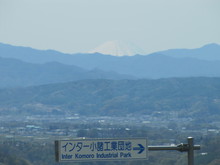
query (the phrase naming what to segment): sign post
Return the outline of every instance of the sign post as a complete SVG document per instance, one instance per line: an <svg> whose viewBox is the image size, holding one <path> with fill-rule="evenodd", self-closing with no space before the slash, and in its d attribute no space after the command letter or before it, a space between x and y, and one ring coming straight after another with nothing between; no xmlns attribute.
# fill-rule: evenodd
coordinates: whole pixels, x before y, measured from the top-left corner
<svg viewBox="0 0 220 165"><path fill-rule="evenodd" d="M148 150L151 151L167 150L176 150L182 152L188 152L188 165L194 165L194 150L200 150L200 145L194 145L193 138L191 137L189 137L187 138L188 144L184 144L182 143L178 145L174 146L148 146Z"/></svg>
<svg viewBox="0 0 220 165"><path fill-rule="evenodd" d="M176 150L182 152L188 152L188 165L194 165L194 150L200 150L200 145L194 145L192 136L187 138L188 143L186 144L182 143L178 145L172 146L147 146L147 141L145 138L127 139L85 139L69 140L65 140L55 141L55 147L56 161L59 162L70 162L70 161L74 162L81 161L106 161L123 160L127 161L128 160L143 160L148 158L148 151L171 150Z"/></svg>
<svg viewBox="0 0 220 165"><path fill-rule="evenodd" d="M143 138L137 138L135 139L85 139L69 140L65 140L55 141L55 143L56 161L61 162L87 161L98 161L119 160L136 160L147 159L148 155L147 142L147 140Z"/></svg>

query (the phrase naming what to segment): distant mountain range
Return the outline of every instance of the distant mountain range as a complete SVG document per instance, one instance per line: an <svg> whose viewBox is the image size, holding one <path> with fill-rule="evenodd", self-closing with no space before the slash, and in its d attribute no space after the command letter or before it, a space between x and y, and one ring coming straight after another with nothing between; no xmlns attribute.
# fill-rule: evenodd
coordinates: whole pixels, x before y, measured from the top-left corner
<svg viewBox="0 0 220 165"><path fill-rule="evenodd" d="M85 79L134 79L130 76L123 75L113 72L105 72L98 69L89 70L83 69L82 68L71 65L67 65L56 62L52 62L43 64L34 64L21 61L16 59L2 58L0 56L0 87L12 87L25 86L29 86L54 83L63 82L75 81Z"/></svg>
<svg viewBox="0 0 220 165"><path fill-rule="evenodd" d="M195 119L201 118L203 120L210 118L211 120L218 116L219 119L220 109L220 78L203 78L174 78L154 80L86 80L82 80L74 82L44 85L31 87L4 89L0 89L0 114L3 115L11 114L15 115L40 114L65 114L72 115L76 113L83 115L97 116L102 115L125 116L130 114L135 115L152 114L156 112L166 113L167 112L174 111L178 113L180 117L192 117Z"/></svg>
<svg viewBox="0 0 220 165"><path fill-rule="evenodd" d="M194 49L174 49L158 52L158 53L173 57L178 58L194 58L202 60L206 60L213 61L220 60L220 45L213 43L204 46L200 48Z"/></svg>
<svg viewBox="0 0 220 165"><path fill-rule="evenodd" d="M220 63L219 54L220 46L216 44L209 44L197 49L180 49L163 51L147 55L124 56L120 57L96 53L90 54L66 54L51 50L36 50L31 48L21 47L4 44L0 44L0 115L53 114L71 114L78 113L84 115L110 115L117 116L130 114L134 115L151 114L160 111L165 113L169 111L174 111L183 116L202 118L208 115L210 120L219 116L220 100Z"/></svg>
<svg viewBox="0 0 220 165"><path fill-rule="evenodd" d="M14 46L0 43L0 48L1 66L0 64L1 86L5 86L4 84L12 86L15 85L35 85L47 83L62 82L86 79L95 79L99 78L116 79L148 78L158 78L181 77L197 77L201 76L214 77L220 77L220 45L216 44L209 44L197 49L177 49L158 52L147 55L123 56L119 57L97 53L89 54L65 54L57 51L49 50L38 50L26 47ZM14 59L20 60L22 61L17 61Z"/></svg>

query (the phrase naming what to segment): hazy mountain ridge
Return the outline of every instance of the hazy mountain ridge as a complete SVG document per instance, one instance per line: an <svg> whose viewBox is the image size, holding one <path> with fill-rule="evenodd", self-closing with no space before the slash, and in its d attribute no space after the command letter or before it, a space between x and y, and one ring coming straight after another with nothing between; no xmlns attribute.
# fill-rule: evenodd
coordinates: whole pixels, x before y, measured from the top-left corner
<svg viewBox="0 0 220 165"><path fill-rule="evenodd" d="M0 87L9 87L24 86L28 86L44 84L63 82L74 81L84 79L118 79L133 78L130 76L122 75L112 72L105 72L97 69L89 70L83 69L79 67L71 65L65 65L57 62L53 62L42 64L35 64L29 63L14 59L2 58L0 58L0 75L1 79L0 83Z"/></svg>
<svg viewBox="0 0 220 165"><path fill-rule="evenodd" d="M51 114L55 113L66 114L71 114L78 113L84 115L102 115L125 116L128 114L149 114L160 111L164 112L169 111L175 111L183 115L197 117L208 115L220 115L220 78L202 78L176 78L153 80L84 80L66 83L45 85L33 87L6 89L0 89L0 113L3 114Z"/></svg>
<svg viewBox="0 0 220 165"><path fill-rule="evenodd" d="M142 78L158 78L181 77L204 76L212 77L215 76L220 76L220 60L217 60L220 55L218 56L220 46L216 44L210 44L198 49L186 50L176 49L178 50L171 50L155 53L149 55L145 55L127 56L118 57L107 55L103 55L98 53L92 54L77 54L71 55L49 50L45 51L22 47L17 47L9 45L4 44L0 44L0 56L3 57L14 58L33 63L44 63L54 61L56 61L64 64L73 65L86 69L98 69L106 71L113 71L122 74L130 75L135 77ZM203 60L210 57L213 61ZM199 56L202 58L196 58ZM185 58L178 58L183 57Z"/></svg>
<svg viewBox="0 0 220 165"><path fill-rule="evenodd" d="M203 47L195 49L173 49L159 52L159 53L173 57L178 58L183 58L187 57L194 58L202 60L206 60L213 61L220 60L220 45L213 43L212 44L208 44L203 46Z"/></svg>

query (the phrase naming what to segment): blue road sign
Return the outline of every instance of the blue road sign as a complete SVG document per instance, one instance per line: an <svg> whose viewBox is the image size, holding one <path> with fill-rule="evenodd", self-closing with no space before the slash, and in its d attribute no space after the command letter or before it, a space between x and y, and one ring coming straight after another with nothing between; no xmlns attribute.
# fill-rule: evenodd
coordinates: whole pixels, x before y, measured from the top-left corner
<svg viewBox="0 0 220 165"><path fill-rule="evenodd" d="M147 139L143 138L133 138L129 139L125 138L127 139L83 139L69 140L65 140L55 141L55 145L56 159L59 162L80 161L99 161L104 160L102 161L111 160L132 160L147 159L148 155L147 156L148 151L147 144Z"/></svg>

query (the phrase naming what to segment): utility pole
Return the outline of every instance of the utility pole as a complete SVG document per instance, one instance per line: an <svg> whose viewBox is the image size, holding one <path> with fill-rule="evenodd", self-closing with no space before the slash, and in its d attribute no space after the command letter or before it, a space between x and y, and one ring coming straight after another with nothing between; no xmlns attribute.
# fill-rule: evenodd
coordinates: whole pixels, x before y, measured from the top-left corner
<svg viewBox="0 0 220 165"><path fill-rule="evenodd" d="M194 138L192 137L188 137L187 139L188 143L186 144L181 143L181 144L173 146L148 146L148 150L151 151L167 150L176 150L182 152L188 152L188 165L194 165L194 150L200 150L200 145L194 145Z"/></svg>

